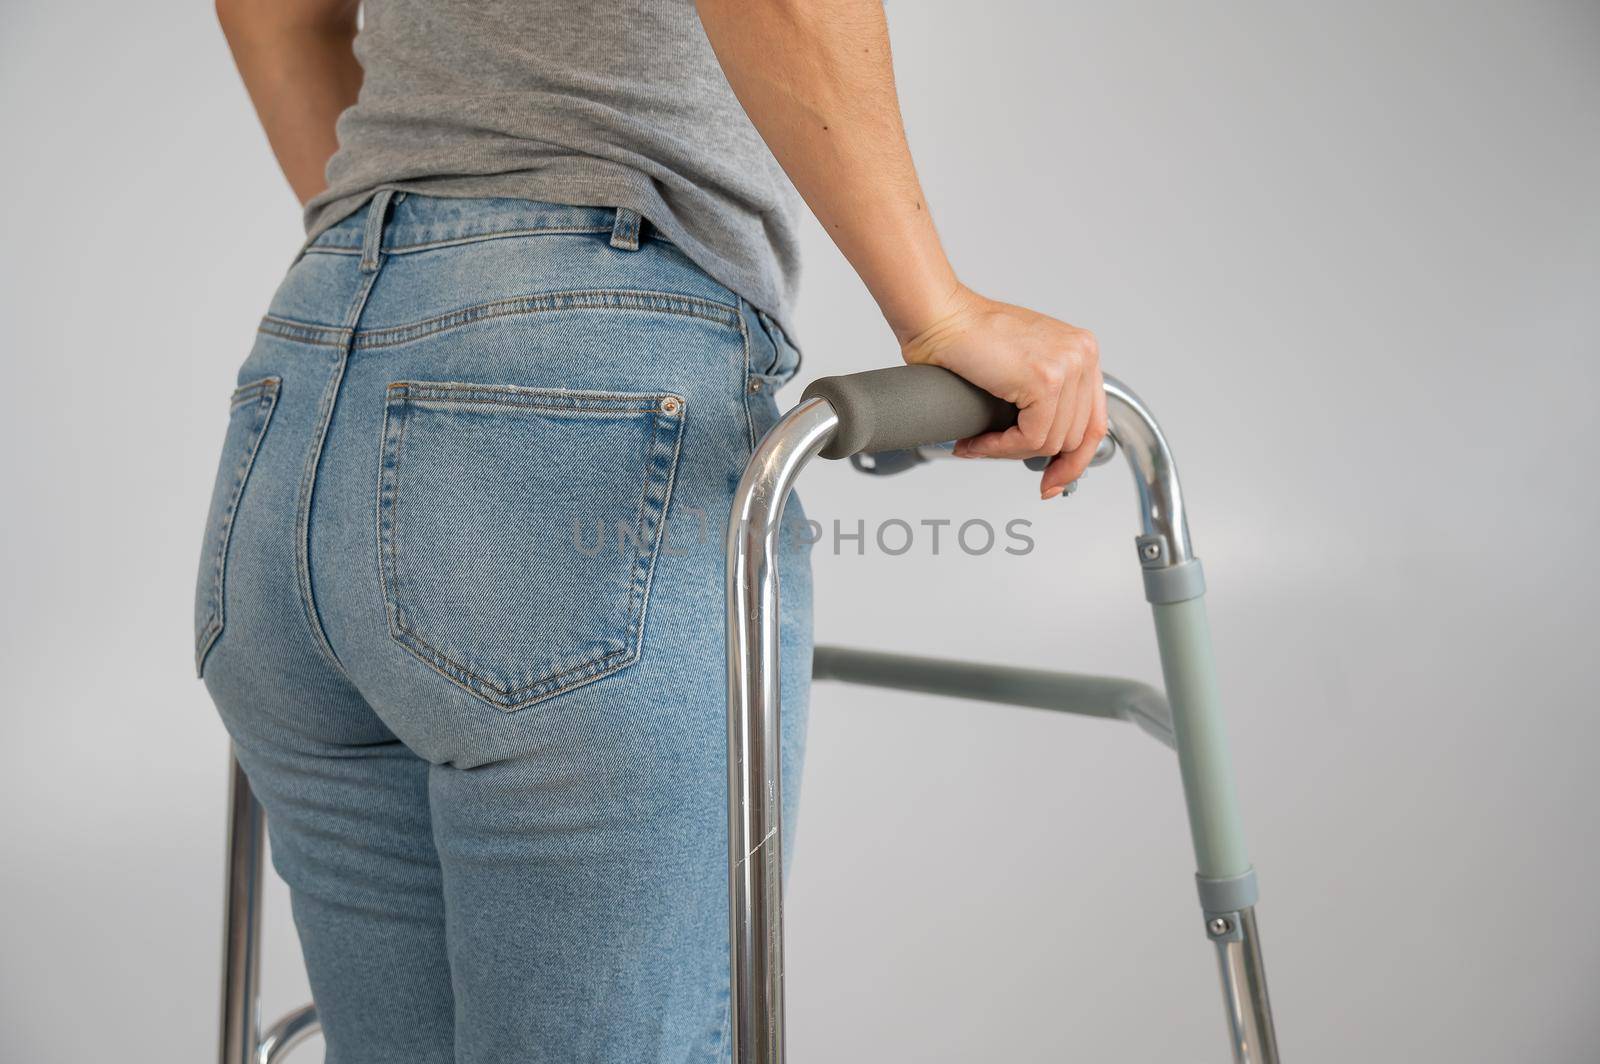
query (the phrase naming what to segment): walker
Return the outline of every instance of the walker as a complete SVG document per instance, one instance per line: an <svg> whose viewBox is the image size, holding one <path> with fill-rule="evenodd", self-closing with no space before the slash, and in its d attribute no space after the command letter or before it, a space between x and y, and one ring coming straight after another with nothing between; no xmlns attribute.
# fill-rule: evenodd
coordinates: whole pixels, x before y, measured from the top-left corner
<svg viewBox="0 0 1600 1064"><path fill-rule="evenodd" d="M801 471L814 456L849 458L858 469L878 476L902 472L947 452L935 444L1010 426L1017 412L942 368L903 366L817 380L759 444L736 490L727 537L727 589L729 888L732 1057L734 1064L782 1064L784 1059L778 575L775 562L784 504ZM1204 578L1190 541L1177 471L1165 438L1143 402L1120 382L1106 377L1109 435L1094 459L1098 465L1121 448L1133 472L1143 529L1135 541L1147 599L1152 606L1166 695L1137 681L931 659L828 646L815 648L813 678L1129 720L1177 751L1198 871L1196 879L1205 932L1216 948L1235 1064L1278 1064L1279 1058L1255 916L1257 881L1245 849L1204 609ZM319 1029L314 1005L303 1005L262 1032L258 1015L260 906L265 816L236 760L231 769L222 994L220 1064L275 1064Z"/></svg>

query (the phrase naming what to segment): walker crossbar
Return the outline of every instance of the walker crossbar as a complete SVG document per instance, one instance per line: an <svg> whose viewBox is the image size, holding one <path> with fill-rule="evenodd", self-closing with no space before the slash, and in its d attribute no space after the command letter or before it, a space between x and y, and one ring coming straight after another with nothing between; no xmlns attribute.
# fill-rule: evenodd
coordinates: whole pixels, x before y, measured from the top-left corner
<svg viewBox="0 0 1600 1064"><path fill-rule="evenodd" d="M761 442L737 488L728 529L727 562L731 1029L734 1064L784 1064L784 1023L778 570L775 561L784 505L801 471L817 453L835 459L872 451L906 451L1007 426L1016 416L963 380L935 367L909 366L818 380ZM1257 881L1245 851L1203 606L1204 580L1191 546L1176 467L1160 428L1141 401L1121 383L1106 377L1109 434L1128 459L1138 491L1142 530L1136 541L1148 601L1154 612L1170 722L1185 793L1206 932L1216 945L1236 1064L1277 1064L1279 1059L1254 914ZM817 674L913 690L926 690L1083 712L1083 698L1097 682L1110 703L1097 714L1143 716L1126 707L1158 705L1126 683L982 666L975 670L918 659L821 649Z"/></svg>
<svg viewBox="0 0 1600 1064"><path fill-rule="evenodd" d="M1175 747L1171 711L1163 694L1148 685L1131 680L928 658L819 645L814 649L813 678L870 686L1130 721L1169 747Z"/></svg>
<svg viewBox="0 0 1600 1064"><path fill-rule="evenodd" d="M951 374L929 367L901 367L815 381L799 405L762 439L737 489L727 537L729 889L732 1043L734 1064L783 1064L782 862L778 649L779 587L774 561L784 503L801 469L817 452L837 459L868 451L909 451L1003 426L1015 415ZM1216 945L1235 1064L1278 1064L1279 1058L1255 919L1256 881L1244 849L1203 606L1204 581L1191 547L1175 465L1157 424L1136 395L1107 377L1109 434L1133 467L1143 528L1136 541L1148 599L1154 612L1166 694L1135 681L818 646L814 658L814 678L1130 720L1177 751L1189 816L1205 930ZM314 1006L302 1006L262 1032L259 1025L259 944L265 819L237 760L231 763L220 1064L275 1064L319 1030Z"/></svg>

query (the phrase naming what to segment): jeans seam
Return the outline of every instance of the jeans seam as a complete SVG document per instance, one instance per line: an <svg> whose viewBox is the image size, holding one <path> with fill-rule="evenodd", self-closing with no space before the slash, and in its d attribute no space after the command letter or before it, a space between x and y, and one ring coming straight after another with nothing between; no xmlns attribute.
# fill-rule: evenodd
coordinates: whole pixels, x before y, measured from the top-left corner
<svg viewBox="0 0 1600 1064"><path fill-rule="evenodd" d="M398 397L410 405L449 404L473 404L515 410L534 410L555 413L653 413L664 399L671 398L683 404L683 398L675 395L595 392L544 388L529 388L512 385L486 385L467 382L440 382L396 381L387 385L391 398ZM452 393L483 392L496 397L461 396Z"/></svg>
<svg viewBox="0 0 1600 1064"><path fill-rule="evenodd" d="M251 442L236 466L229 493L229 499L220 518L217 549L212 568L213 580L209 615L205 625L196 638L196 674L203 674L204 663L212 646L225 627L225 577L226 557L231 538L232 528L248 477L275 410L281 377L267 377L237 388L230 399L230 416L252 401L264 408L259 427L252 430Z"/></svg>
<svg viewBox="0 0 1600 1064"><path fill-rule="evenodd" d="M463 666L425 640L416 630L399 625L393 634L398 641L441 675L455 684L505 710L519 709L562 693L617 671L636 661L641 650L639 646L629 645L607 653L580 666L575 666L531 684L513 689L505 688ZM564 682L569 677L577 677L570 682Z"/></svg>
<svg viewBox="0 0 1600 1064"><path fill-rule="evenodd" d="M349 344L351 330L295 321L270 315L264 315L258 326L258 332L278 338L320 346L343 348Z"/></svg>
<svg viewBox="0 0 1600 1064"><path fill-rule="evenodd" d="M769 314L758 309L757 316L763 329L774 348L774 371L784 362L784 349L787 348L794 356L793 366L781 372L762 374L763 379L783 383L793 380L802 370L805 361L803 353Z"/></svg>
<svg viewBox="0 0 1600 1064"><path fill-rule="evenodd" d="M741 312L738 316L738 321L742 344L743 371L740 378L741 402L746 424L748 445L752 456L756 446L753 415L750 407L751 353L751 338L745 314L743 313L744 305L741 300Z"/></svg>
<svg viewBox="0 0 1600 1064"><path fill-rule="evenodd" d="M676 472L676 456L681 444L681 430L663 491L663 510L657 531L656 541L646 553L643 549L635 559L630 574L629 601L630 617L628 643L637 647L642 655L643 641L643 629L647 605L649 584L661 536L666 524L666 507L670 500ZM635 522L635 540L642 544L645 527L646 509L650 500L651 469L647 468L639 499ZM651 413L651 436L647 451L649 463L655 464L661 421L660 413ZM634 604L636 599L640 601L636 609Z"/></svg>
<svg viewBox="0 0 1600 1064"><path fill-rule="evenodd" d="M748 345L748 330L737 310L723 303L680 294L645 291L593 289L513 297L476 305L403 325L383 327L356 334L353 329L300 322L266 314L258 325L258 332L283 339L334 348L371 349L395 346L485 320L568 310L606 310L671 313L737 328Z"/></svg>
<svg viewBox="0 0 1600 1064"><path fill-rule="evenodd" d="M302 476L297 506L296 551L297 576L304 612L314 645L334 671L347 681L351 679L329 641L317 610L310 572L310 520L316 481L327 433L342 385L350 354L348 337L353 337L356 325L382 269L381 258L378 268L366 274L348 312L347 323L343 330L347 337L346 344L340 349L328 383L325 388Z"/></svg>
<svg viewBox="0 0 1600 1064"><path fill-rule="evenodd" d="M579 226L527 227L515 229L489 231L456 237L448 237L408 244L399 244L383 248L383 254L406 254L457 246L489 240L524 237L574 235L581 236L611 233L613 226L601 227ZM325 253L347 255L360 255L360 246L329 242L312 244L306 250L307 254Z"/></svg>
<svg viewBox="0 0 1600 1064"><path fill-rule="evenodd" d="M727 984L718 995L720 1002L720 1023L713 1029L716 1033L713 1043L713 1052L709 1064L721 1064L728 1060L732 1010L731 989Z"/></svg>
<svg viewBox="0 0 1600 1064"><path fill-rule="evenodd" d="M742 329L737 311L725 304L680 294L630 290L606 290L594 289L539 294L507 298L460 309L409 324L372 329L354 336L353 349L369 349L395 346L485 320L568 310L606 310L656 312L682 315Z"/></svg>
<svg viewBox="0 0 1600 1064"><path fill-rule="evenodd" d="M388 540L385 529L385 515L389 512L384 505L385 494L390 480L386 475L389 460L390 422L394 404L394 396L386 396L383 415L380 426L377 475L374 482L375 563L387 624L392 634L396 626L394 614L398 596L391 592L389 582L389 567L384 564ZM394 460L398 463L398 447Z"/></svg>

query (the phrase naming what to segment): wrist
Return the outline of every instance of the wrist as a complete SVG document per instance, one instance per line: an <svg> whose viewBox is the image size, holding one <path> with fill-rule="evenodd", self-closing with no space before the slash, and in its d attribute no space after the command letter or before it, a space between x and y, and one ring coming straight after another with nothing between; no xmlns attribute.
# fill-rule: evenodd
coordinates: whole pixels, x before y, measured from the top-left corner
<svg viewBox="0 0 1600 1064"><path fill-rule="evenodd" d="M913 279L902 269L896 277L895 291L878 300L881 313L902 348L914 338L947 317L963 304L970 293L946 264L940 269L927 271L927 276Z"/></svg>
<svg viewBox="0 0 1600 1064"><path fill-rule="evenodd" d="M910 364L937 362L937 354L948 338L959 331L988 300L959 282L952 291L931 308L915 329L904 332L896 330L903 360Z"/></svg>

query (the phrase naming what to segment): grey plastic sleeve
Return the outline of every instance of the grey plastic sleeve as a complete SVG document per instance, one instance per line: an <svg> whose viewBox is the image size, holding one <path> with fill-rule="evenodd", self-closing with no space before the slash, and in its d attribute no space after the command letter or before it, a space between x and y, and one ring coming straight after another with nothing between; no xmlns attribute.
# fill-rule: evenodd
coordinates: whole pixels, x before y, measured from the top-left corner
<svg viewBox="0 0 1600 1064"><path fill-rule="evenodd" d="M1225 913L1237 911L1252 906L1257 902L1259 895L1256 873L1252 868L1240 875L1227 878L1210 878L1197 875L1196 879L1202 910L1208 913Z"/></svg>
<svg viewBox="0 0 1600 1064"><path fill-rule="evenodd" d="M1010 428L1016 423L1017 409L940 367L920 365L893 367L819 379L807 387L801 399L826 398L839 417L839 425L828 445L819 453L826 459L841 459L862 451L902 450Z"/></svg>
<svg viewBox="0 0 1600 1064"><path fill-rule="evenodd" d="M1143 577L1147 601L1153 604L1171 603L1185 601L1199 597L1204 594L1206 587L1200 560L1195 558L1176 565L1143 569Z"/></svg>
<svg viewBox="0 0 1600 1064"><path fill-rule="evenodd" d="M1204 605L1204 597L1152 605L1167 697L1172 708L1181 770L1198 872L1209 879L1228 879L1242 875L1251 868L1245 844Z"/></svg>

